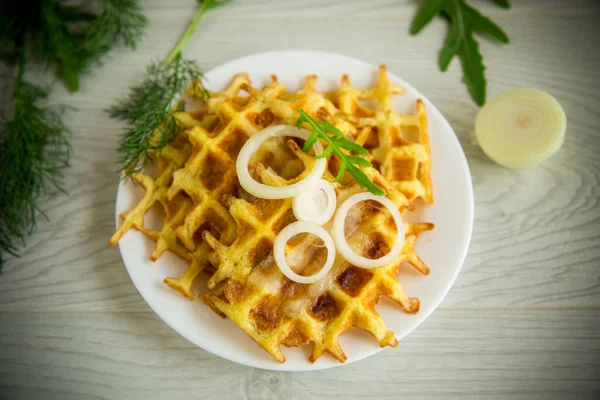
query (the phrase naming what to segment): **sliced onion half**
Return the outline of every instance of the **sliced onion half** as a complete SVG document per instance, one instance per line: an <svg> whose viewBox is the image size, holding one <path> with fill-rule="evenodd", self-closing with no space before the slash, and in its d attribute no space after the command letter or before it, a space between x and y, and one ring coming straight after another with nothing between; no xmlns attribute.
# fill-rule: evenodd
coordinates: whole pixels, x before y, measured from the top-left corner
<svg viewBox="0 0 600 400"><path fill-rule="evenodd" d="M368 192L354 195L347 199L338 209L335 216L332 228L332 234L337 250L344 259L354 266L366 269L370 269L382 266L392 261L401 252L405 239L404 223L399 211L391 200L384 196L377 196ZM367 200L373 200L378 202L387 208L390 212L395 222L398 231L396 241L389 253L377 259L371 259L361 256L352 250L345 236L344 227L346 218L349 211L355 204Z"/></svg>
<svg viewBox="0 0 600 400"><path fill-rule="evenodd" d="M332 267L334 262L336 253L334 241L328 232L321 226L311 222L305 221L297 221L285 227L277 236L275 240L273 252L275 261L280 270L286 277L295 282L305 284L313 283L323 279ZM294 236L301 233L310 233L320 237L323 241L327 249L327 258L324 265L318 273L310 276L302 276L294 272L289 265L286 259L285 252L285 246L288 240Z"/></svg>
<svg viewBox="0 0 600 400"><path fill-rule="evenodd" d="M480 111L476 120L475 133L478 143L487 156L497 163L506 167L517 168L532 166L545 161L559 149L564 141L566 126L566 115L558 101L548 93L536 89L526 88L520 88L507 91L499 95L486 104Z"/></svg>
<svg viewBox="0 0 600 400"><path fill-rule="evenodd" d="M333 215L337 205L335 192L331 183L321 178L314 186L308 187L306 191L300 192L293 200L293 213L297 220L302 221L307 221L322 225L326 223Z"/></svg>
<svg viewBox="0 0 600 400"><path fill-rule="evenodd" d="M273 137L284 136L295 137L300 139L307 140L310 134L309 131L286 125L276 125L267 128L255 134L245 142L238 155L236 163L236 170L240 184L247 192L257 197L267 199L280 199L294 197L302 191L315 184L322 176L326 168L326 161L324 158L315 160L316 162L314 167L303 180L287 186L279 187L271 186L260 183L253 179L249 172L248 165L251 157L258 149L263 142ZM323 146L317 141L314 146L315 154L318 155L323 152Z"/></svg>

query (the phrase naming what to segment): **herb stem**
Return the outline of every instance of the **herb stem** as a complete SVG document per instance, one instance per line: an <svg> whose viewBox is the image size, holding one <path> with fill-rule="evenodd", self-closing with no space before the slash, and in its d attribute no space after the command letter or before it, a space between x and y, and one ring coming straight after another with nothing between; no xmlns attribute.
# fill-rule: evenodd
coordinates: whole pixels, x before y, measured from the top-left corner
<svg viewBox="0 0 600 400"><path fill-rule="evenodd" d="M312 119L308 119L304 122L307 122L313 129L313 131L316 131L321 139L323 139L328 145L332 147L332 152L339 158L343 159L345 155L345 154L340 151L338 147L334 144L330 137L322 131L320 127L318 127Z"/></svg>
<svg viewBox="0 0 600 400"><path fill-rule="evenodd" d="M196 29L199 22L206 11L212 6L213 0L204 0L201 7L196 14L188 28L185 33L176 45L169 54L165 60L164 63L165 66L169 66L178 56L187 43L194 33Z"/></svg>

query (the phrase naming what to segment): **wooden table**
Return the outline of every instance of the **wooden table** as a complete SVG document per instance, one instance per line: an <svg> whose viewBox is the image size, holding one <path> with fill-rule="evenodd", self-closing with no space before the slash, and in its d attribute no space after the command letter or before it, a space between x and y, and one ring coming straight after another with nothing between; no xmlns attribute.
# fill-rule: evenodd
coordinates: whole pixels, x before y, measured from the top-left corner
<svg viewBox="0 0 600 400"><path fill-rule="evenodd" d="M505 29L513 42L505 47L482 39L491 97L511 87L530 86L549 91L563 104L568 117L568 132L562 151L540 167L511 171L491 163L469 137L477 110L461 81L461 68L456 59L444 75L435 63L448 26L440 19L415 38L407 31L418 4L409 0L370 0L236 1L208 15L185 53L198 59L205 70L232 59L257 52L282 49L309 49L339 52L377 64L382 63L421 90L449 120L460 139L472 170L476 208L474 232L469 254L459 278L440 308L398 347L349 366L314 373L276 373L244 367L219 358L197 348L175 333L152 312L133 286L117 250L106 246L113 229L117 183L116 148L122 129L102 111L125 93L151 60L166 55L196 8L193 0L145 1L152 28L137 52L115 51L111 60L84 78L81 92L71 95L57 84L55 99L78 107L66 119L73 132L73 166L67 173L69 196L56 196L42 202L51 222L42 221L20 258L9 260L0 279L0 398L79 399L93 398L144 399L216 398L227 399L395 399L407 395L426 398L590 398L600 395L600 51L600 2L589 0L513 0L513 9L506 11L485 0L472 2Z"/></svg>

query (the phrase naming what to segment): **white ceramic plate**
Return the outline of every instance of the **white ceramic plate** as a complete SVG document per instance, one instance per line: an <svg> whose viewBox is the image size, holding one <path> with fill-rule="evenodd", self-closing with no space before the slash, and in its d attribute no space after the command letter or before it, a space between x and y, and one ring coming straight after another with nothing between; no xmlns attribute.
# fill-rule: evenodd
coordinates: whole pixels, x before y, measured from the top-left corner
<svg viewBox="0 0 600 400"><path fill-rule="evenodd" d="M432 177L434 186L435 204L415 211L410 219L435 222L435 230L420 236L415 247L417 252L430 267L431 274L423 277L406 264L398 276L410 297L418 297L422 303L418 315L406 314L390 302L383 301L377 308L387 326L400 340L422 323L440 303L457 277L466 255L471 236L473 217L473 194L470 174L465 156L453 130L441 113L420 93L408 83L390 73L389 80L406 87L406 94L397 97L394 104L396 111L403 113L414 113L416 99L421 98L426 104L433 162ZM323 369L348 364L382 351L375 339L361 330L352 330L340 336L340 343L348 358L345 364L341 364L325 353L313 364L307 361L311 344L302 348L281 347L288 361L280 365L231 321L222 319L199 300L189 301L163 283L166 276L181 276L188 264L171 254L164 254L155 264L147 260L154 244L139 232L132 230L125 234L119 244L122 257L133 282L150 307L170 326L188 340L209 352L235 362L264 369L298 371ZM376 82L377 66L339 54L305 51L284 51L257 54L231 61L206 73L206 86L213 91L222 90L237 72L248 72L254 85L258 87L268 83L270 74L277 74L281 83L291 90L297 90L307 74L319 75L317 89L323 91L332 90L338 87L341 75L348 72L354 87L368 87ZM119 214L136 205L143 193L141 189L130 183L120 183L116 204L117 226L121 223ZM204 292L204 282L198 282L195 293ZM401 347L387 351L402 351Z"/></svg>

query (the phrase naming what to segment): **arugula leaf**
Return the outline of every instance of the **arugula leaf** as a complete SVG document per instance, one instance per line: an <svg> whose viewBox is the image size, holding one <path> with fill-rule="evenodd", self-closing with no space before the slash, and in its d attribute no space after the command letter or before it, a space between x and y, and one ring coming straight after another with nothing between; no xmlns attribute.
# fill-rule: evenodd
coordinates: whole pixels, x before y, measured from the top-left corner
<svg viewBox="0 0 600 400"><path fill-rule="evenodd" d="M510 4L508 0L492 0L494 3L504 8L508 9L510 8Z"/></svg>
<svg viewBox="0 0 600 400"><path fill-rule="evenodd" d="M471 22L473 31L479 33L488 34L497 40L508 45L509 39L507 35L501 28L488 18L483 15L477 10L466 4L465 11L466 15Z"/></svg>
<svg viewBox="0 0 600 400"><path fill-rule="evenodd" d="M509 43L509 38L501 28L474 8L467 4L466 0L425 0L423 4L413 19L410 30L411 35L416 35L439 13L450 21L450 30L439 56L439 68L445 72L455 55L460 58L463 71L463 80L467 86L472 97L480 107L485 103L487 82L484 73L485 67L478 43L474 37L474 33L486 34L503 43ZM507 0L492 0L497 4L506 8L510 6Z"/></svg>
<svg viewBox="0 0 600 400"><path fill-rule="evenodd" d="M346 171L350 174L358 184L360 188L365 188L375 195L385 195L385 191L375 185L361 169L356 166L369 167L373 166L370 162L364 158L348 155L340 150L345 149L354 153L365 156L369 155L368 151L361 146L345 138L344 134L334 126L326 122L317 121L312 118L302 110L299 110L300 116L297 122L297 126L300 130L302 123L306 123L312 127L312 133L306 141L302 151L308 152L319 139L323 139L328 145L324 152L317 156L317 158L322 158L332 154L338 157L341 163L339 171L335 179L336 182L341 181Z"/></svg>
<svg viewBox="0 0 600 400"><path fill-rule="evenodd" d="M418 11L413 20L411 24L410 30L410 34L414 35L420 32L426 25L430 23L433 18L439 13L443 6L444 0L426 0Z"/></svg>

